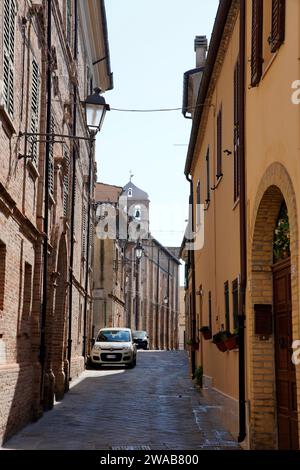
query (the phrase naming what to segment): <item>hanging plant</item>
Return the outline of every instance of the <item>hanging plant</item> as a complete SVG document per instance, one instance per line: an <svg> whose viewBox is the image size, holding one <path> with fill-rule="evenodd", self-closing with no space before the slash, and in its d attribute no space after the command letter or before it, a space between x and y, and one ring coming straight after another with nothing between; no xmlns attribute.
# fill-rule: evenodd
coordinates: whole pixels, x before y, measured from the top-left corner
<svg viewBox="0 0 300 470"><path fill-rule="evenodd" d="M290 256L290 231L288 214L287 209L285 202L283 202L280 211L276 227L274 233L274 241L273 248L274 258L274 262L277 262Z"/></svg>

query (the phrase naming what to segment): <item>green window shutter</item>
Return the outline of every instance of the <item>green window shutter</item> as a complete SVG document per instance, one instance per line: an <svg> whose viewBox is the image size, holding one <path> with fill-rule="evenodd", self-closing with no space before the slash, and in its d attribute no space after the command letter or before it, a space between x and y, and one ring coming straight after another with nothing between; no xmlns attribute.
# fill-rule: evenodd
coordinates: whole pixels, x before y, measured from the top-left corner
<svg viewBox="0 0 300 470"><path fill-rule="evenodd" d="M223 176L222 171L222 109L220 109L217 118L217 176L216 174L217 179L218 179Z"/></svg>

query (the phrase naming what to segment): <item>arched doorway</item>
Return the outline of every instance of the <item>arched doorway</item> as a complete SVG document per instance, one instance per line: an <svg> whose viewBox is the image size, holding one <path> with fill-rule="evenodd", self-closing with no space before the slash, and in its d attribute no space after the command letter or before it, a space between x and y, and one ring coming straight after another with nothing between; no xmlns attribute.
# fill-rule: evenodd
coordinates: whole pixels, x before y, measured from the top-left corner
<svg viewBox="0 0 300 470"><path fill-rule="evenodd" d="M250 306L248 325L248 336L250 344L250 400L251 404L250 423L250 446L254 449L299 449L297 397L297 388L299 388L299 374L292 362L292 354L291 347L296 331L295 327L298 323L299 314L298 307L298 267L297 263L298 243L297 211L291 181L282 165L276 163L264 176L258 192L254 212L249 269ZM257 318L255 311L257 305L270 307L272 314L273 333L269 335L258 335L256 326Z"/></svg>
<svg viewBox="0 0 300 470"><path fill-rule="evenodd" d="M52 360L53 372L55 376L55 394L56 400L60 400L63 398L66 388L65 364L66 356L66 307L67 285L67 254L65 237L62 235L59 246L57 264L57 275L55 299L53 322L52 343Z"/></svg>

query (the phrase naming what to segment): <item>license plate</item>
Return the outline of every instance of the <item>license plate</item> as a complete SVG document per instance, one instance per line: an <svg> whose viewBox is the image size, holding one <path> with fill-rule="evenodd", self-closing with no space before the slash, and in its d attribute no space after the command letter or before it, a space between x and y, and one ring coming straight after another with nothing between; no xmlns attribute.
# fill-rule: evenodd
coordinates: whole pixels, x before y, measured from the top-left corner
<svg viewBox="0 0 300 470"><path fill-rule="evenodd" d="M114 354L107 354L107 359L115 359L116 357L116 355Z"/></svg>

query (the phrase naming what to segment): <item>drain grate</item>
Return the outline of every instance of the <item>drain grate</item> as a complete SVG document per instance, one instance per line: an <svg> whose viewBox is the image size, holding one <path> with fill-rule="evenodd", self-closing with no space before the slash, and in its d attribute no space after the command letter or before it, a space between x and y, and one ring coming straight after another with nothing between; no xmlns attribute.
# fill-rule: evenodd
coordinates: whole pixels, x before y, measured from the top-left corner
<svg viewBox="0 0 300 470"><path fill-rule="evenodd" d="M118 446L113 446L112 445L111 450L151 450L151 448L147 445L120 445Z"/></svg>

